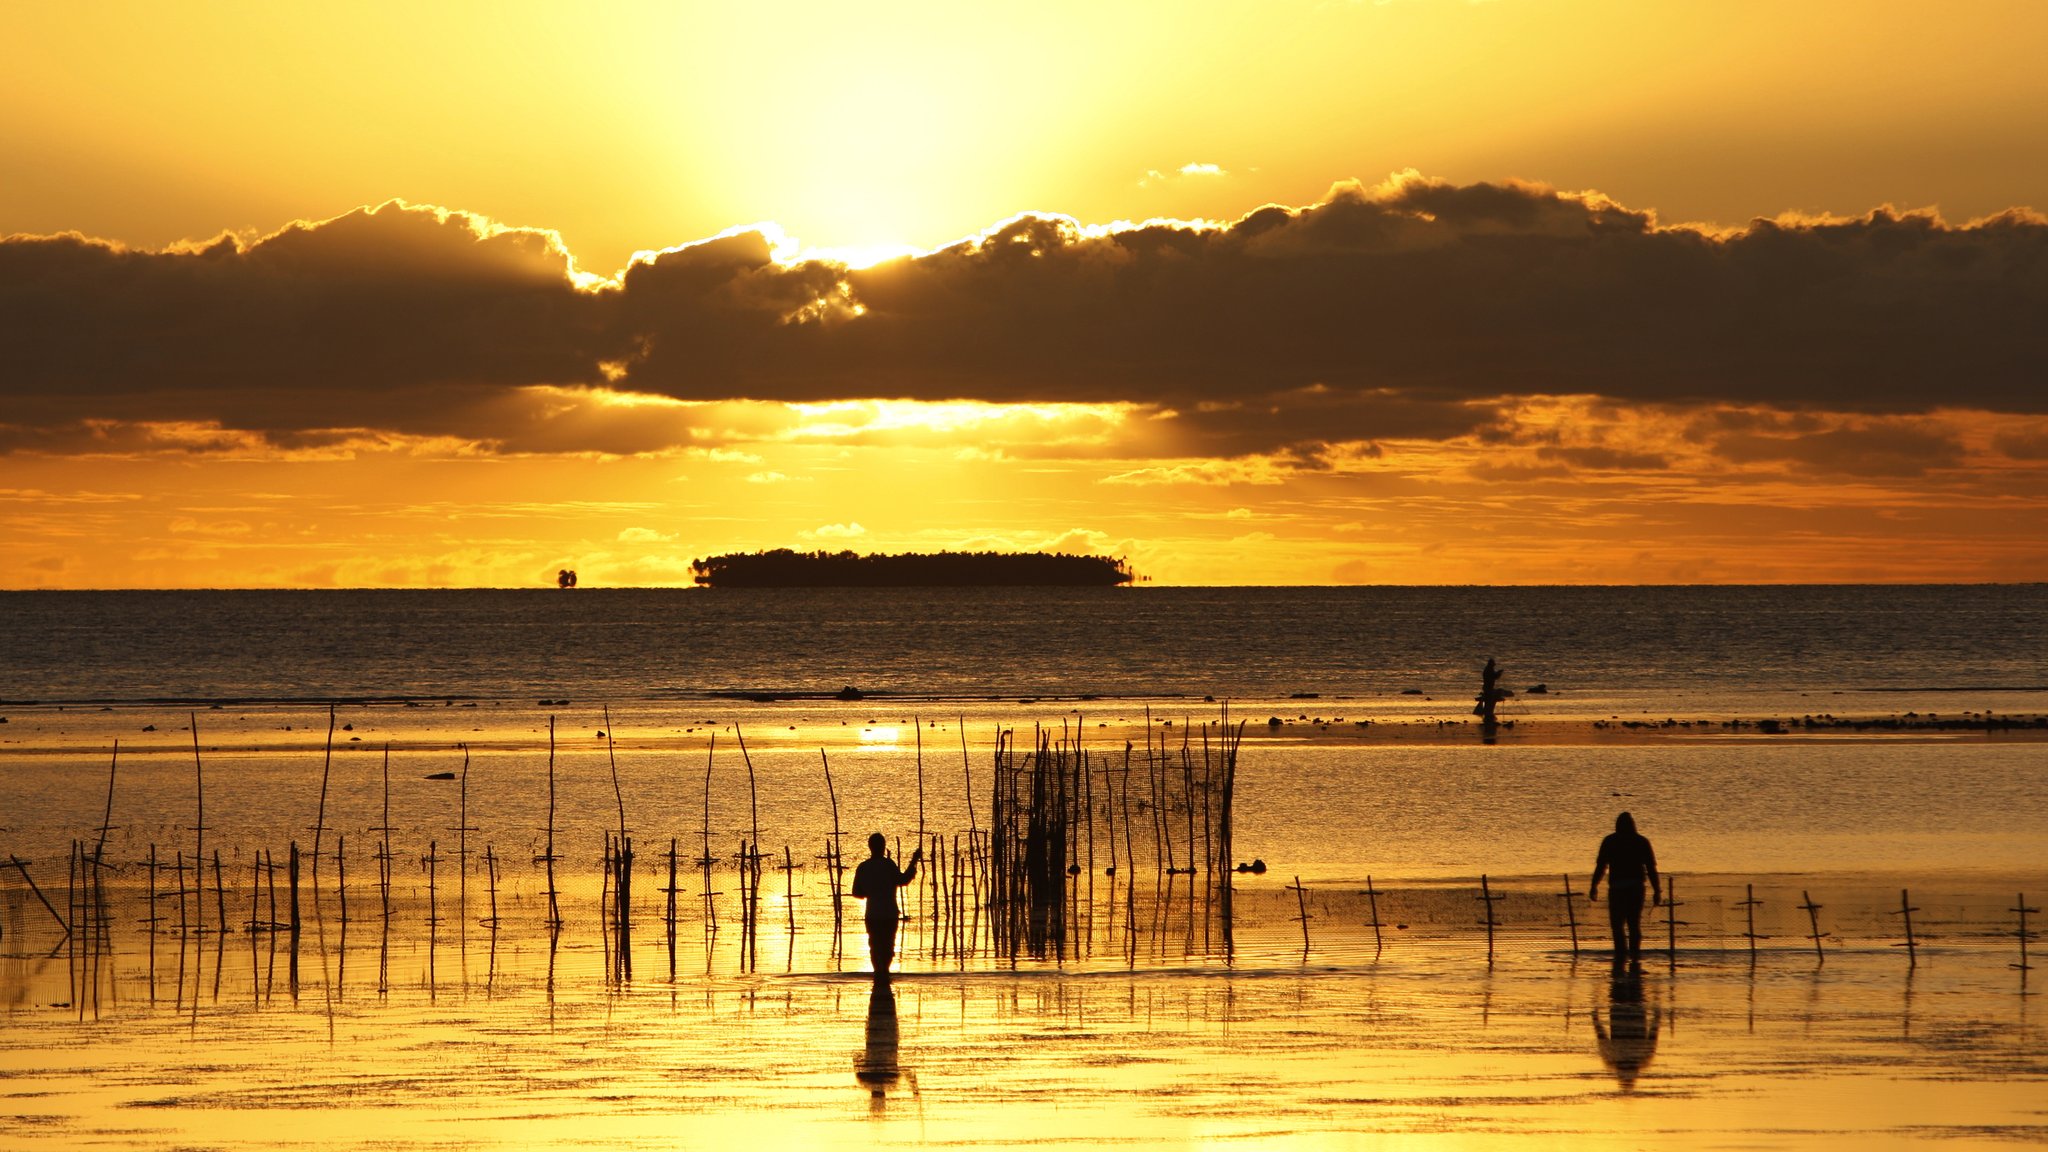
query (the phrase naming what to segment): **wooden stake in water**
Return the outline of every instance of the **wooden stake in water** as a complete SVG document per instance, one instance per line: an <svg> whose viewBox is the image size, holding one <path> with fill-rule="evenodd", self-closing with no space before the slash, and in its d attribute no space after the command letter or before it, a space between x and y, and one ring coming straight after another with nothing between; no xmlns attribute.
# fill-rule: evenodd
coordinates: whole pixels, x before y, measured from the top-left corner
<svg viewBox="0 0 2048 1152"><path fill-rule="evenodd" d="M113 742L113 750L109 768L109 779L107 789L106 802L97 842L93 855L96 861L102 859L106 841L111 825L111 815L114 797L116 771L118 763L119 739Z"/></svg>
<svg viewBox="0 0 2048 1152"><path fill-rule="evenodd" d="M485 856L486 874L490 913L488 917L480 923L492 929L494 936L500 922L498 913L497 896L497 886L498 868L493 845L487 841Z"/></svg>
<svg viewBox="0 0 2048 1152"><path fill-rule="evenodd" d="M382 777L382 813L380 824L381 843L378 851L380 892L382 909L382 918L387 925L392 916L391 887L393 857L390 846L389 799L389 742L384 746Z"/></svg>
<svg viewBox="0 0 2048 1152"><path fill-rule="evenodd" d="M1683 905L1675 897L1675 878L1667 873L1664 878L1665 909L1667 920L1667 955L1669 963L1675 965L1676 953L1676 927L1687 923L1676 919L1676 909Z"/></svg>
<svg viewBox="0 0 2048 1152"><path fill-rule="evenodd" d="M299 948L301 936L301 918L299 894L300 866L300 855L296 840L289 842L288 869L289 901L289 932L288 969L290 994L296 999L299 986Z"/></svg>
<svg viewBox="0 0 2048 1152"><path fill-rule="evenodd" d="M1482 874L1482 893L1475 898L1483 902L1484 914L1482 922L1486 929L1488 962L1492 963L1495 952L1495 931L1499 923L1494 914L1494 903L1504 897L1491 893L1488 875Z"/></svg>
<svg viewBox="0 0 2048 1152"><path fill-rule="evenodd" d="M1824 964L1825 956L1822 946L1822 936L1818 925L1817 914L1822 906L1812 902L1810 896L1806 890L1802 890L1802 903L1799 907L1809 912L1811 935L1818 960Z"/></svg>
<svg viewBox="0 0 2048 1152"><path fill-rule="evenodd" d="M1563 887L1560 897L1564 904L1568 919L1572 951L1575 958L1580 952L1580 944L1576 922L1575 903L1575 895L1568 873L1563 875Z"/></svg>
<svg viewBox="0 0 2048 1152"><path fill-rule="evenodd" d="M2015 933L2019 943L2020 958L2018 963L2010 966L2022 973L2023 983L2027 972L2033 967L2029 962L2028 943L2035 934L2028 929L2027 917L2030 913L2038 914L2040 909L2027 906L2023 892L2017 896L2015 908L2009 909L2018 915L2018 927Z"/></svg>
<svg viewBox="0 0 2048 1152"><path fill-rule="evenodd" d="M323 771L314 832L312 871L317 895L317 885L321 852L320 851L324 830L324 816L328 790L335 722L335 707L330 703L330 713L323 759Z"/></svg>
<svg viewBox="0 0 2048 1152"><path fill-rule="evenodd" d="M667 856L667 884L662 890L666 898L664 922L670 959L670 978L674 979L675 957L676 898L679 891L677 879L678 848L676 838L672 837Z"/></svg>
<svg viewBox="0 0 2048 1152"><path fill-rule="evenodd" d="M195 762L195 795L196 811L194 860L195 864L195 893L203 886L204 833L203 772L196 722L196 712L187 712ZM204 935L203 900L197 903L195 932Z"/></svg>
<svg viewBox="0 0 2048 1152"><path fill-rule="evenodd" d="M1312 916L1306 911L1305 889L1302 885L1297 874L1289 887L1296 892L1299 912L1297 919L1301 925L1304 943L1304 962L1310 951L1310 940L1308 924Z"/></svg>
<svg viewBox="0 0 2048 1152"><path fill-rule="evenodd" d="M1755 929L1755 908L1759 907L1763 902L1756 899L1753 894L1753 884L1746 884L1745 889L1746 895L1744 900L1737 905L1744 908L1746 916L1746 929L1743 937L1747 940L1752 966L1755 962L1757 953L1757 941L1768 938L1757 933Z"/></svg>
<svg viewBox="0 0 2048 1152"><path fill-rule="evenodd" d="M217 847L214 854L214 873L216 884L217 917L222 937L229 933L229 924L226 916L223 871L220 853Z"/></svg>
<svg viewBox="0 0 2048 1152"><path fill-rule="evenodd" d="M1895 914L1903 916L1903 928L1906 938L1903 944L1894 944L1907 949L1909 957L1909 968L1917 967L1917 949L1911 914L1918 909L1910 905L1908 890L1901 889L1901 907Z"/></svg>
<svg viewBox="0 0 2048 1152"><path fill-rule="evenodd" d="M59 913L37 885L28 871L26 863L10 853L9 859L67 938L72 934L71 924ZM182 872L181 875L181 932L183 931L182 904Z"/></svg>
<svg viewBox="0 0 2048 1152"><path fill-rule="evenodd" d="M842 833L835 789L826 752L820 747L820 753L832 816L832 837L828 845L825 859L833 916L833 930L835 939L841 931L843 909L842 886L842 856L841 851ZM919 767L920 844L922 837L923 804L921 759Z"/></svg>
<svg viewBox="0 0 2048 1152"><path fill-rule="evenodd" d="M458 828L458 923L466 928L467 921L466 886L468 851L466 845L467 832L471 830L467 820L467 779L470 763L470 751L464 743L459 745L463 753L463 763L460 775Z"/></svg>
<svg viewBox="0 0 2048 1152"><path fill-rule="evenodd" d="M715 755L716 733L712 732L708 746L703 801L702 849L698 862L702 868L705 906L702 923L706 933L716 933L717 921L712 878L712 868L715 861L711 850L710 837L710 792Z"/></svg>
<svg viewBox="0 0 2048 1152"><path fill-rule="evenodd" d="M1370 925L1374 931L1376 955L1383 950L1382 923L1377 907L1377 899L1379 894L1375 889L1372 876L1368 873L1366 893L1368 897L1371 920Z"/></svg>
<svg viewBox="0 0 2048 1152"><path fill-rule="evenodd" d="M548 926L552 929L559 928L562 922L559 909L558 892L555 880L555 862L557 858L554 846L556 818L555 745L555 717L551 715L549 723L548 786L548 806L544 861L547 885L548 907Z"/></svg>
<svg viewBox="0 0 2048 1152"><path fill-rule="evenodd" d="M784 867L786 884L786 894L787 928L792 937L798 931L794 914L796 894L794 890L794 869L793 856L790 848L786 843Z"/></svg>
<svg viewBox="0 0 2048 1152"><path fill-rule="evenodd" d="M616 764L615 747L612 723L609 716L608 703L603 708L609 767L618 810L619 830L619 838L622 843L626 836L626 819L622 793Z"/></svg>

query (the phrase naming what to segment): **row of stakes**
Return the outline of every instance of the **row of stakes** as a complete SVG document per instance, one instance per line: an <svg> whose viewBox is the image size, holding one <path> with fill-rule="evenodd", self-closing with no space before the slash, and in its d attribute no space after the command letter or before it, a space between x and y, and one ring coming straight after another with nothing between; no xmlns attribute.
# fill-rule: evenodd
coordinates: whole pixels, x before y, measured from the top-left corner
<svg viewBox="0 0 2048 1152"><path fill-rule="evenodd" d="M257 920L253 907L249 930L279 930L287 926L277 920L275 873L287 870L291 875L291 927L297 929L298 847L293 843L288 865L278 865L264 852L253 867L270 876L271 915L268 921ZM608 835L605 856L607 881L626 880L615 886L608 883L604 903L618 907L630 907L631 840L613 841ZM2016 938L2021 956L2011 967L2022 972L2031 971L2029 942L2039 935L2029 928L2027 917L2041 913L2040 908L2027 905L2023 892L2009 911L2017 916ZM1474 898L1486 907L1480 923L1486 929L1489 961L1495 956L1497 930L1503 925L1494 914L1494 904L1507 897L1491 890L1489 875L1481 875L1481 893ZM1909 890L1901 889L1900 907L1887 914L1901 917L1905 939L1891 946L1907 948L1910 964L1917 964L1918 940L1911 915L1922 910L1910 903ZM1754 959L1758 942L1773 938L1756 931L1755 910L1766 902L1755 898L1753 884L1747 884L1744 899L1734 904L1745 912L1745 930L1740 934ZM1667 876L1664 881L1667 898L1663 901L1668 953L1675 956L1678 927L1690 926L1690 922L1678 919L1675 911L1685 905L1675 897L1675 878ZM20 858L10 853L9 862L67 937L71 932L71 922L54 908ZM1558 898L1564 905L1574 956L1582 952L1575 902L1583 897L1572 888L1568 873ZM1808 891L1801 890L1802 902L1795 906L1808 913L1811 940L1818 960L1825 962L1824 937L1817 915L1824 906L1813 901ZM1365 924L1373 929L1376 949L1383 950L1385 921L1380 918L1377 900L1382 893L1368 875L1364 892L1368 899L1370 919ZM1312 947L1308 924L1314 917L1307 909L1307 888L1296 875L1286 888L1297 895L1297 921L1301 924L1305 952ZM669 884L659 890L669 898L664 922L674 923L676 884L676 849L672 840L669 852ZM496 862L487 847L485 872L489 880L491 914L479 920L482 925L496 926ZM433 872L438 860L433 845L420 863L429 871L429 888L433 889ZM177 866L159 864L153 854L147 868L153 874L159 869L178 871L190 867L181 859ZM844 868L828 848L828 867L837 873ZM763 854L747 851L743 845L742 857L756 862ZM794 872L794 863L786 859L779 871ZM252 886L252 899L264 888L260 881ZM152 883L151 901L170 893L159 894ZM380 888L389 884L388 873L380 877ZM74 845L74 863L82 846ZM341 853L337 844L336 861L341 864ZM377 856L381 864L387 857L380 851ZM837 904L838 887L836 883L832 890ZM387 894L385 916L390 916ZM430 914L430 922L441 918Z"/></svg>
<svg viewBox="0 0 2048 1152"><path fill-rule="evenodd" d="M2022 892L2008 911L2017 915L2017 927L2013 932L2019 947L2019 961L2008 966L2024 975L2033 968L2029 960L2029 941L2038 935L2028 927L2028 915L2038 915L2042 909L2029 906ZM1473 898L1483 904L1485 914L1479 922L1486 930L1488 962L1495 958L1496 931L1503 926L1494 913L1494 904L1507 896L1492 891L1489 876L1482 874L1479 895ZM1677 948L1677 929L1691 923L1677 918L1676 910L1684 905L1675 896L1675 877L1663 877L1667 954L1675 964ZM1745 938L1752 962L1757 958L1757 943L1772 937L1756 932L1755 910L1765 903L1754 896L1754 884L1745 884L1745 898L1735 904L1745 911ZM1911 915L1920 909L1910 903L1909 889L1901 889L1900 907L1888 914L1902 917L1905 940L1891 945L1907 949L1910 967L1917 966L1917 940ZM1574 890L1568 873L1558 899L1563 903L1574 957L1582 952L1575 901L1586 898ZM1817 915L1823 906L1813 901L1807 890L1801 890L1802 901L1797 907L1808 913L1811 939L1818 962L1825 963L1824 938ZM1381 894L1368 874L1363 894L1367 897L1370 917L1366 925L1373 929L1376 952L1384 950L1383 930L1387 925L1379 916L1378 899ZM1315 918L1308 910L1307 890L1297 874L1286 888L1297 895L1298 921L1302 928L1304 957L1311 948L1309 921Z"/></svg>
<svg viewBox="0 0 2048 1152"><path fill-rule="evenodd" d="M289 928L295 937L299 927L298 889L300 854L293 843L287 865L277 865L266 851L252 864L259 874L269 874L270 918L260 919L255 901L264 886L260 881L252 884L249 932L285 930L287 922L279 922L275 876L280 870L290 873ZM606 890L602 899L607 906L609 927L621 927L629 921L631 863L633 856L630 839L606 837ZM2038 934L2029 928L2028 916L2040 914L2041 908L2028 905L2022 892L2008 911L2017 916L2017 926L2011 934L2018 941L2019 959L2008 967L2020 972L2023 983L2031 969L2029 942ZM1479 894L1472 898L1482 903L1485 915L1477 922L1486 929L1488 963L1496 957L1496 933L1503 925L1495 914L1494 904L1508 897L1492 890L1489 876L1482 874ZM29 872L26 862L11 853L8 860L69 940L81 910L74 906L70 919L59 913ZM1663 877L1666 899L1662 902L1667 939L1667 954L1675 964L1678 928L1691 925L1676 914L1684 904L1676 898L1674 876ZM1912 916L1921 909L1911 903L1909 890L1901 889L1899 907L1887 914L1900 917L1905 939L1890 946L1906 948L1910 966L1917 966L1918 939ZM1746 942L1753 963L1756 959L1759 942L1773 938L1756 930L1756 909L1766 903L1755 897L1753 884L1746 884L1744 899L1734 904L1745 912L1744 930L1740 935ZM1582 952L1575 902L1586 897L1573 889L1569 874L1563 875L1564 888L1556 895L1564 907L1574 957ZM1823 907L1802 889L1799 909L1808 914L1809 933L1818 963L1825 963L1824 934L1818 916ZM1286 889L1295 892L1305 957L1313 946L1308 923L1316 917L1308 910L1308 888L1296 875ZM1369 875L1363 893L1367 898L1370 919L1365 924L1373 930L1376 951L1383 950L1385 921L1380 917L1378 901L1382 892ZM676 846L672 839L668 855L669 884L660 890L667 898L667 913L663 918L673 934L676 893ZM88 871L96 877L100 866L98 850L87 852L82 844L74 843L72 856L74 881ZM497 922L497 861L487 846L485 873L489 882L490 914L479 922L495 928ZM172 894L156 890L153 876L158 869L177 871L200 867L180 860L176 866L157 862L153 848L149 868L151 883L152 924L161 917L153 908L156 901ZM742 869L742 883L757 896L759 860L765 855L743 844L741 855L753 865ZM389 898L389 857L381 847L375 854L380 866L379 886L383 891L383 916L388 919L392 913ZM429 874L429 891L433 891L438 854L432 845L421 862ZM828 843L827 864L835 873L843 867ZM618 963L631 965L621 931ZM795 867L787 849L781 870L794 873ZM346 880L341 885L344 913L346 917ZM337 840L335 856L339 866L343 857ZM430 922L439 922L440 916L430 911ZM615 975L630 977L630 968ZM220 919L225 922L225 906L220 909ZM214 865L217 875L221 865L216 857ZM184 896L184 886L181 882L177 895ZM836 905L839 885L833 884Z"/></svg>

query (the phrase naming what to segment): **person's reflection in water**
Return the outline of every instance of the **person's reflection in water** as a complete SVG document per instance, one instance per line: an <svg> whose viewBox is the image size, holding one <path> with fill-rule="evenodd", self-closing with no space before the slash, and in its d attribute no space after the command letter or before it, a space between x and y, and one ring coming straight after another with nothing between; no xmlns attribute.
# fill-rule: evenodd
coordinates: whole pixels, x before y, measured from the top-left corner
<svg viewBox="0 0 2048 1152"><path fill-rule="evenodd" d="M1638 1077L1654 1056L1661 1024L1661 1008L1646 1004L1640 970L1616 968L1613 974L1605 1022L1597 1010L1592 1017L1601 1057L1615 1076L1622 1092L1632 1092Z"/></svg>
<svg viewBox="0 0 2048 1152"><path fill-rule="evenodd" d="M870 1111L879 1114L885 1109L887 1090L898 1082L901 1072L898 1061L899 1045L899 1029L893 987L887 980L873 982L866 1023L864 1051L855 1059L855 1079L870 1090Z"/></svg>

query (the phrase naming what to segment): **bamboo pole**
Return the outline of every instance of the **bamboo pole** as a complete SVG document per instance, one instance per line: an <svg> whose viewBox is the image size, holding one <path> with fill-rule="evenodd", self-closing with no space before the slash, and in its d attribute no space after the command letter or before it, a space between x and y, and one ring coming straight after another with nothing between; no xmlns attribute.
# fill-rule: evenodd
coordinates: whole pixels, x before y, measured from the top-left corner
<svg viewBox="0 0 2048 1152"><path fill-rule="evenodd" d="M316 892L320 863L321 847L324 831L324 818L329 788L333 741L335 726L335 706L330 703L329 723L327 731L323 757L323 768L314 835L312 868Z"/></svg>
<svg viewBox="0 0 2048 1152"><path fill-rule="evenodd" d="M562 923L555 872L556 855L554 844L556 825L556 781L555 770L556 748L556 718L551 714L549 722L548 785L548 806L544 863L547 886L548 908L547 922L551 929L559 928Z"/></svg>
<svg viewBox="0 0 2048 1152"><path fill-rule="evenodd" d="M1908 890L1901 888L1901 904L1898 914L1902 915L1905 938L1903 945L1908 951L1910 968L1917 967L1917 947L1912 920L1912 913L1918 909L1910 905Z"/></svg>
<svg viewBox="0 0 2048 1152"><path fill-rule="evenodd" d="M195 798L196 802L195 849L194 854L195 868L203 868L205 819L204 814L203 765L201 760L196 718L196 712L187 712L195 764ZM203 901L198 901L195 911L198 919L195 929L197 934L204 935ZM203 873L195 872L195 894L203 885Z"/></svg>
<svg viewBox="0 0 2048 1152"><path fill-rule="evenodd" d="M1575 908L1575 894L1569 876L1566 872L1563 876L1563 885L1560 895L1567 913L1572 953L1575 958L1580 954L1580 943Z"/></svg>
<svg viewBox="0 0 2048 1152"><path fill-rule="evenodd" d="M1494 903L1505 897L1491 893L1488 875L1482 874L1482 892L1478 899L1484 903L1484 917L1482 921L1486 929L1488 963L1492 964L1495 954L1495 935L1498 923L1494 913Z"/></svg>
<svg viewBox="0 0 2048 1152"><path fill-rule="evenodd" d="M1675 877L1667 873L1664 878L1665 909L1667 920L1667 955L1669 964L1676 965L1676 928L1688 923L1677 919L1676 910L1683 905L1676 897L1675 888Z"/></svg>
<svg viewBox="0 0 2048 1152"><path fill-rule="evenodd" d="M1297 918L1301 925L1304 943L1303 957L1305 962L1310 952L1310 938L1308 925L1311 915L1307 912L1305 898L1305 889L1301 884L1298 873L1290 886L1297 894L1298 907L1299 913Z"/></svg>
<svg viewBox="0 0 2048 1152"><path fill-rule="evenodd" d="M26 864L18 857L10 854L9 860L22 876L24 880L67 937L72 934L72 927L65 917L59 914L29 873Z"/></svg>
<svg viewBox="0 0 2048 1152"><path fill-rule="evenodd" d="M2019 946L2019 963L2008 966L2021 972L2022 985L2023 989L2026 973L2034 967L2030 964L2028 944L2035 934L2028 929L2027 918L2030 913L2038 914L2041 909L2028 906L2022 892L2016 898L2016 905L2010 910L2018 915L2018 927L2015 933Z"/></svg>
<svg viewBox="0 0 2048 1152"><path fill-rule="evenodd" d="M1382 928L1383 923L1378 912L1377 901L1379 894L1375 888L1372 876L1368 874L1366 878L1366 893L1368 897L1371 920L1370 924L1374 932L1376 955L1383 950Z"/></svg>
<svg viewBox="0 0 2048 1152"><path fill-rule="evenodd" d="M617 770L613 732L613 725L610 719L608 704L603 706L603 714L611 779L618 811L618 834L622 843L626 836L626 819L621 786Z"/></svg>
<svg viewBox="0 0 2048 1152"><path fill-rule="evenodd" d="M1822 906L1813 903L1807 891L1802 890L1802 903L1799 907L1809 912L1811 931L1811 937L1814 944L1817 960L1824 963L1825 956L1822 946L1822 936L1818 925L1817 914Z"/></svg>
<svg viewBox="0 0 2048 1152"><path fill-rule="evenodd" d="M1754 897L1753 883L1745 884L1745 899L1737 905L1744 909L1746 917L1746 929L1744 934L1748 948L1752 967L1754 967L1757 956L1757 940L1768 938L1758 934L1755 929L1755 909L1763 903Z"/></svg>
<svg viewBox="0 0 2048 1152"><path fill-rule="evenodd" d="M463 762L460 774L458 829L458 922L463 929L466 941L467 914L466 887L468 853L466 843L469 826L467 816L467 778L470 765L470 752L466 743L462 743ZM466 959L466 942L463 954Z"/></svg>

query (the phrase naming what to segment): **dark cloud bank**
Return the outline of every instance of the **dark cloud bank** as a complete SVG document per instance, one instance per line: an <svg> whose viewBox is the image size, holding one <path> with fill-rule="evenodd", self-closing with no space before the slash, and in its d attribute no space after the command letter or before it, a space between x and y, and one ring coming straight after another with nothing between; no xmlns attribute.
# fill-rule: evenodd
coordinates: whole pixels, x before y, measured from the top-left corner
<svg viewBox="0 0 2048 1152"><path fill-rule="evenodd" d="M1956 407L2015 413L2048 412L2048 218L2020 209L1964 226L1886 209L1850 221L1758 221L1729 232L1667 226L1604 199L1518 184L1457 186L1410 177L1371 190L1346 184L1309 209L1265 208L1216 230L1160 225L1093 233L1060 218L1029 216L930 255L855 270L827 262L776 264L770 238L750 231L668 251L631 267L618 283L579 287L568 253L546 232L499 228L459 213L392 204L246 241L147 253L73 235L0 241L0 447L60 446L83 421L207 420L286 441L325 429L360 428L489 439L507 434L505 393L527 385L600 386L691 399L815 400L881 398L1131 402L1176 411L1179 441L1193 452L1225 455L1392 437L1448 438L1490 425L1505 397L1588 394L1631 403L1734 404L1886 414Z"/></svg>

